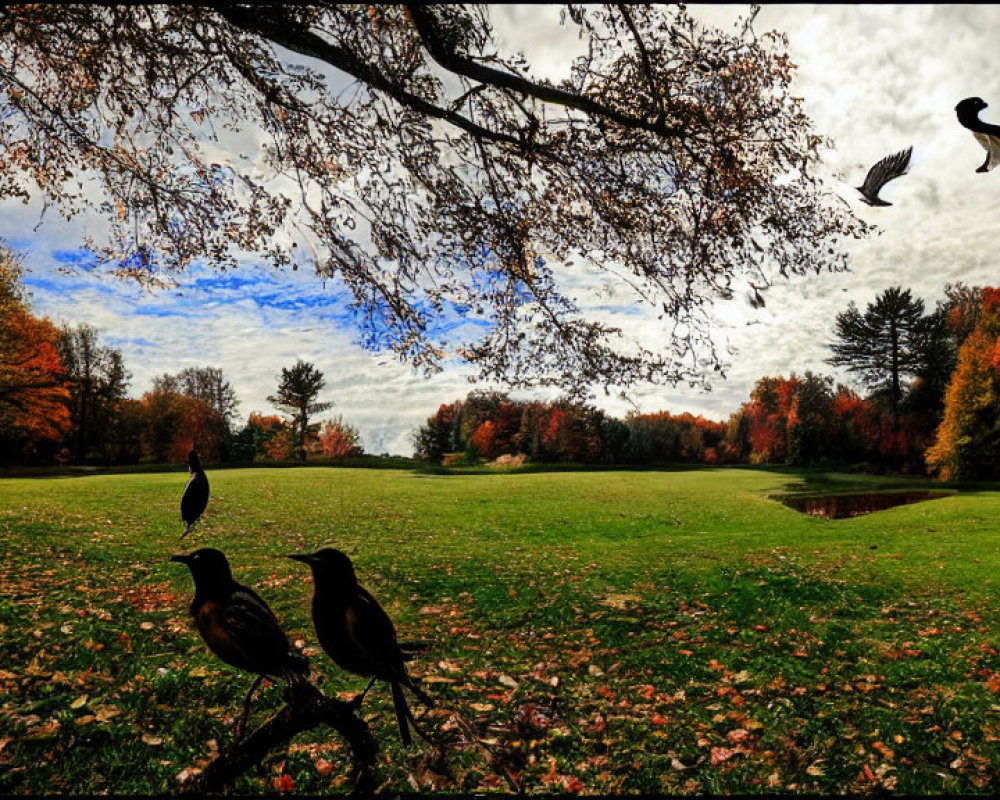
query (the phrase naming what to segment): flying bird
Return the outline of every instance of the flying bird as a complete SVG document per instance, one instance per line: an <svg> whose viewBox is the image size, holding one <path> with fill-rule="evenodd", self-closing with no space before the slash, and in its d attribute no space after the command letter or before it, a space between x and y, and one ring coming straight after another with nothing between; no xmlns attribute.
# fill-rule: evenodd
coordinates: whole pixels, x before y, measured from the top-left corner
<svg viewBox="0 0 1000 800"><path fill-rule="evenodd" d="M963 126L973 132L975 138L987 152L986 158L982 165L977 168L976 172L985 173L996 167L1000 162L1000 126L984 122L979 119L979 113L989 105L979 97L971 97L963 100L956 105L955 109L958 120Z"/></svg>
<svg viewBox="0 0 1000 800"><path fill-rule="evenodd" d="M171 555L170 560L188 565L194 580L195 592L190 611L200 634L210 650L224 662L238 669L257 674L256 680L245 697L242 716L237 728L238 738L248 718L253 695L264 678L279 678L291 684L307 680L309 665L307 658L292 647L274 614L262 598L251 589L234 580L227 557L215 548L201 548L189 554Z"/></svg>
<svg viewBox="0 0 1000 800"><path fill-rule="evenodd" d="M192 449L188 455L187 462L191 476L188 481L181 499L181 517L186 526L179 540L183 540L191 531L197 521L206 509L209 499L209 482L201 465L199 457L196 451Z"/></svg>
<svg viewBox="0 0 1000 800"><path fill-rule="evenodd" d="M351 560L341 551L331 548L324 548L312 554L294 554L287 557L307 564L311 567L314 581L314 593L312 603L312 618L319 643L336 664L345 670L371 679L366 690L352 702L358 706L378 678L389 683L401 739L405 747L411 745L410 724L422 737L403 693L403 687L409 689L428 709L434 706L433 701L408 675L404 665L420 647L419 643L400 643L392 622L375 598L359 585Z"/></svg>
<svg viewBox="0 0 1000 800"><path fill-rule="evenodd" d="M901 176L906 173L912 152L912 146L904 150L882 159L870 168L862 186L856 187L862 196L862 201L872 206L891 206L892 204L880 198L879 193L883 186L890 181Z"/></svg>

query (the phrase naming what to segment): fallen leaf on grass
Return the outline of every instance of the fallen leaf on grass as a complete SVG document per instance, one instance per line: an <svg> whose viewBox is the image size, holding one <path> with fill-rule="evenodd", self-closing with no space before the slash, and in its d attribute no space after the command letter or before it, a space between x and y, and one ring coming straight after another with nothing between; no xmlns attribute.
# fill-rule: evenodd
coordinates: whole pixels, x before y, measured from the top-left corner
<svg viewBox="0 0 1000 800"><path fill-rule="evenodd" d="M272 784L280 793L292 792L295 788L295 780L287 773L272 779Z"/></svg>
<svg viewBox="0 0 1000 800"><path fill-rule="evenodd" d="M319 774L324 777L330 774L333 769L333 764L325 759L319 757L315 762L316 769Z"/></svg>
<svg viewBox="0 0 1000 800"><path fill-rule="evenodd" d="M49 738L55 735L61 729L61 725L56 719L50 719L47 723L27 730L26 738L35 739Z"/></svg>
<svg viewBox="0 0 1000 800"><path fill-rule="evenodd" d="M181 783L183 783L200 774L202 770L196 767L191 767L181 770L176 776L176 780Z"/></svg>
<svg viewBox="0 0 1000 800"><path fill-rule="evenodd" d="M894 751L890 748L880 741L877 741L872 744L872 748L882 754L883 757L890 761L894 760Z"/></svg>
<svg viewBox="0 0 1000 800"><path fill-rule="evenodd" d="M88 695L84 694L76 698L70 705L70 709L75 710L80 708L85 705L88 699Z"/></svg>
<svg viewBox="0 0 1000 800"><path fill-rule="evenodd" d="M96 709L96 718L98 722L105 723L121 713L120 709L112 705L102 706Z"/></svg>
<svg viewBox="0 0 1000 800"><path fill-rule="evenodd" d="M141 738L144 743L151 746L157 746L163 743L162 737L147 732L142 734ZM183 780L179 777L178 775L178 780Z"/></svg>

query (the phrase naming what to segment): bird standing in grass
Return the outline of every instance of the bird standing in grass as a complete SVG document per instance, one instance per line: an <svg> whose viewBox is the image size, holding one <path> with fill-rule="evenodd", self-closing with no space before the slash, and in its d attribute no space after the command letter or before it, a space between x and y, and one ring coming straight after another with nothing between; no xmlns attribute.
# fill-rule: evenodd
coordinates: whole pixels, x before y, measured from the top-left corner
<svg viewBox="0 0 1000 800"><path fill-rule="evenodd" d="M336 664L345 670L371 679L366 689L352 703L359 706L377 678L389 683L402 742L406 747L411 744L410 725L422 736L403 693L403 687L407 688L429 709L435 704L407 673L404 664L421 645L417 643L400 645L393 623L377 601L358 582L352 563L347 555L333 548L325 548L311 554L294 554L287 557L307 564L311 567L314 581L314 593L312 603L312 618L319 643Z"/></svg>
<svg viewBox="0 0 1000 800"><path fill-rule="evenodd" d="M205 642L211 651L230 666L256 674L257 678L245 698L242 717L237 727L237 738L248 720L252 696L264 678L279 678L291 683L307 680L309 665L306 657L293 648L275 616L264 600L251 589L234 581L228 561L222 552L213 548L202 548L191 553L171 556L171 561L187 564L195 583L195 592L190 611Z"/></svg>
<svg viewBox="0 0 1000 800"><path fill-rule="evenodd" d="M996 167L1000 162L1000 126L984 122L979 119L979 113L989 105L979 97L970 97L959 102L955 108L959 123L972 132L976 139L987 152L986 159L976 172L984 173Z"/></svg>
<svg viewBox="0 0 1000 800"><path fill-rule="evenodd" d="M862 196L862 201L872 206L891 206L892 204L879 197L879 192L886 183L905 174L907 170L912 153L912 146L904 150L882 159L870 168L862 186L856 187Z"/></svg>
<svg viewBox="0 0 1000 800"><path fill-rule="evenodd" d="M191 531L197 521L206 509L209 498L209 482L200 462L197 452L192 449L188 455L187 462L191 476L188 481L181 499L181 517L186 526L179 540L183 540Z"/></svg>

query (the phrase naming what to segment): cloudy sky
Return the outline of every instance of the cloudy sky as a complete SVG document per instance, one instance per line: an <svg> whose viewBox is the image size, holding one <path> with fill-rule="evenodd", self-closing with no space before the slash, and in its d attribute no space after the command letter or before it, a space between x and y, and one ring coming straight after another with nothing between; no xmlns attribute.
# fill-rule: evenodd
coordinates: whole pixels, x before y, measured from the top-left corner
<svg viewBox="0 0 1000 800"><path fill-rule="evenodd" d="M835 317L852 300L862 307L887 287L902 284L933 309L949 281L983 286L1000 284L996 251L1000 238L1000 172L975 173L985 154L969 132L957 124L953 108L960 99L978 94L991 104L982 118L1000 124L1000 76L995 63L1000 30L1000 6L857 6L764 5L754 26L758 34L775 28L788 34L792 61L799 66L792 93L803 98L817 131L834 139L835 147L824 155L835 187L863 218L880 226L881 234L852 245L852 272L796 278L769 291L766 309L752 310L742 297L717 307L720 343L735 348L726 380L716 380L710 393L679 387L640 387L627 401L598 395L594 402L617 416L632 411L689 411L724 420L746 400L757 377L810 370L846 377L824 364ZM329 382L322 398L334 402L332 412L359 428L367 451L411 454L410 434L442 403L461 398L471 389L464 370L454 367L428 379L387 355L370 354L358 346L358 330L341 293L300 272L277 273L249 262L240 271L224 273L195 268L182 275L180 287L151 294L86 269L91 259L79 248L89 220L66 222L50 209L39 226L40 206L0 201L0 237L25 254L34 311L61 322L93 324L103 331L103 340L121 349L133 377L131 392L135 397L150 388L153 376L197 365L221 367L238 394L244 419L251 411L273 412L265 397L274 391L280 370L300 358L317 364ZM565 73L579 46L575 34L559 27L557 7L500 5L493 10L497 28L508 49L521 49L542 74L555 78ZM854 190L872 163L912 144L911 173L887 186L882 195L894 206L874 209L857 202ZM691 5L693 15L727 29L747 7L731 5Z"/></svg>

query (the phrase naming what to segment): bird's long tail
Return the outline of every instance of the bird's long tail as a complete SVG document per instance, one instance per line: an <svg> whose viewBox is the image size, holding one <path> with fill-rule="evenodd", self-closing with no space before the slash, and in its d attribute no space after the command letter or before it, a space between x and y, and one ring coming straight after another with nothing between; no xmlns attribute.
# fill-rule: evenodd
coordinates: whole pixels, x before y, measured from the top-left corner
<svg viewBox="0 0 1000 800"><path fill-rule="evenodd" d="M397 681L391 681L390 684L393 702L397 719L401 740L404 746L408 747L412 742L411 735L409 729L409 722L412 718L401 686Z"/></svg>
<svg viewBox="0 0 1000 800"><path fill-rule="evenodd" d="M403 655L403 660L408 662L412 660L418 655L427 651L430 647L430 643L425 640L404 640L397 643Z"/></svg>

